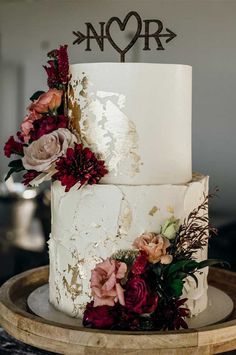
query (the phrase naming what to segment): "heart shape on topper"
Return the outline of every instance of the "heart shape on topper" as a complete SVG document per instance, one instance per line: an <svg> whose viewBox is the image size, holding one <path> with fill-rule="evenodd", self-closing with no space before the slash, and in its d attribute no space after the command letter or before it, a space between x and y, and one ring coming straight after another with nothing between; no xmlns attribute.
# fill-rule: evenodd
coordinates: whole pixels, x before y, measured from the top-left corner
<svg viewBox="0 0 236 355"><path fill-rule="evenodd" d="M121 54L121 60L123 63L125 56L125 52L126 54L129 50L135 43L139 37L142 27L142 22L141 18L137 12L133 11L127 14L123 21L122 21L117 17L113 17L108 20L106 27L106 35L108 39L111 44L116 50L118 52ZM117 44L113 39L110 32L111 25L116 22L118 25L121 31L125 30L127 24L131 17L135 17L137 21L137 29L133 37L130 42L124 49L120 48Z"/></svg>

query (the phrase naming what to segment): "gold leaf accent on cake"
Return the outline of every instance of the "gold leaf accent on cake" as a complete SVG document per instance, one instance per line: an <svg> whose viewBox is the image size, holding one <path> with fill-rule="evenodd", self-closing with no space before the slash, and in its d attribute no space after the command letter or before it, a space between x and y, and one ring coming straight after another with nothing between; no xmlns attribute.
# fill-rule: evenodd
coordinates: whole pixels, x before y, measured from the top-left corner
<svg viewBox="0 0 236 355"><path fill-rule="evenodd" d="M172 206L167 206L166 208L167 212L168 212L172 214L174 214L174 207Z"/></svg>
<svg viewBox="0 0 236 355"><path fill-rule="evenodd" d="M83 72L78 79L78 85L72 88L73 91L69 101L71 111L74 111L72 119L72 127L77 130L79 129L80 138L83 144L90 146L94 152L100 153L100 158L105 160L108 170L116 175L119 174L120 169L125 169L129 176L134 176L140 171L141 161L138 148L138 143L139 139L136 127L133 121L127 117L123 109L125 106L126 97L122 94L118 93L101 91L96 88L88 76ZM80 111L78 112L78 107L73 107L76 101ZM79 122L76 122L76 117Z"/></svg>
<svg viewBox="0 0 236 355"><path fill-rule="evenodd" d="M87 303L82 303L80 304L73 304L73 308L72 312L75 318L80 318L83 314L86 308Z"/></svg>
<svg viewBox="0 0 236 355"><path fill-rule="evenodd" d="M71 128L73 132L77 133L77 135L81 136L80 124L81 116L81 110L79 105L74 98L74 89L70 83L69 86L69 93L68 104L70 123L70 128Z"/></svg>
<svg viewBox="0 0 236 355"><path fill-rule="evenodd" d="M148 214L151 216L154 216L155 214L159 209L157 206L153 206L149 212Z"/></svg>
<svg viewBox="0 0 236 355"><path fill-rule="evenodd" d="M57 292L56 300L58 305L59 305L61 298L60 289L57 283L56 285L56 294Z"/></svg>
<svg viewBox="0 0 236 355"><path fill-rule="evenodd" d="M78 297L82 292L82 287L80 283L78 283L78 279L80 275L79 264L79 260L77 265L72 266L68 264L68 273L72 272L71 280L69 283L65 276L63 276L63 279L62 279L64 287L65 287L67 291L71 296L72 300L74 301L76 297ZM84 260L81 260L81 262L84 262Z"/></svg>

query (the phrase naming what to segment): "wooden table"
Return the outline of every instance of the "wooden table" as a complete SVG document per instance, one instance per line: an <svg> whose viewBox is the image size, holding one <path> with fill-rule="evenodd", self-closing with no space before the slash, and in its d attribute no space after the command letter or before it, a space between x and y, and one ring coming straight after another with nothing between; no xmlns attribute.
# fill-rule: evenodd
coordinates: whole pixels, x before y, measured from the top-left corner
<svg viewBox="0 0 236 355"><path fill-rule="evenodd" d="M30 313L27 306L27 297L33 290L46 283L48 279L48 267L43 267L34 269L14 277L4 284L0 290L0 324L7 332L16 338L26 343L46 350L64 354L106 355L110 354L115 355L119 354L152 355L170 355L195 354L199 355L214 354L236 349L236 273L219 269L211 269L209 276L209 283L229 294L233 300L235 305L234 310L229 320L219 324L197 329L179 331L163 332L128 332L106 331L86 329L82 327L65 326L41 318Z"/></svg>

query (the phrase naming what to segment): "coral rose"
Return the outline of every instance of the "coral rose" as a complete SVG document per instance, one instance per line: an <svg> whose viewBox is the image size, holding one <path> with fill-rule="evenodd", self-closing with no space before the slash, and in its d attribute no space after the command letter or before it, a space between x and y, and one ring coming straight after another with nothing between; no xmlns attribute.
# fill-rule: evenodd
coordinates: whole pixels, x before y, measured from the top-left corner
<svg viewBox="0 0 236 355"><path fill-rule="evenodd" d="M106 305L109 306L114 306L118 302L122 305L124 305L124 291L119 282L125 276L127 269L126 263L120 262L109 258L104 261L96 265L95 269L92 270L91 281L91 285L92 295L94 298L94 307Z"/></svg>
<svg viewBox="0 0 236 355"><path fill-rule="evenodd" d="M49 91L40 95L38 99L33 102L29 107L30 111L34 110L38 113L45 113L51 111L55 111L61 104L61 103L63 92L62 90L53 89L49 89Z"/></svg>
<svg viewBox="0 0 236 355"><path fill-rule="evenodd" d="M76 142L77 139L68 129L60 128L59 129L43 136L29 145L28 147L24 147L24 156L22 160L23 165L26 170L34 170L40 172L48 172L49 170L57 159L66 153L67 148L71 146Z"/></svg>
<svg viewBox="0 0 236 355"><path fill-rule="evenodd" d="M161 235L160 234L158 235L154 233L147 233L149 234L144 234L139 237L135 239L134 244L135 247L146 252L148 256L148 261L152 263L156 263L159 262L162 264L167 264L171 263L173 259L172 255L167 254L167 250L166 250L170 245L170 243L168 239Z"/></svg>
<svg viewBox="0 0 236 355"><path fill-rule="evenodd" d="M25 117L21 125L21 129L23 138L25 143L29 143L28 142L30 138L30 132L33 128L33 122L41 118L42 116L42 115L33 110L28 114L30 115L25 116Z"/></svg>
<svg viewBox="0 0 236 355"><path fill-rule="evenodd" d="M158 302L158 296L156 292L150 290L150 288L144 279L138 276L132 278L126 283L125 300L125 305L128 310L138 313L138 314L151 313L156 309Z"/></svg>

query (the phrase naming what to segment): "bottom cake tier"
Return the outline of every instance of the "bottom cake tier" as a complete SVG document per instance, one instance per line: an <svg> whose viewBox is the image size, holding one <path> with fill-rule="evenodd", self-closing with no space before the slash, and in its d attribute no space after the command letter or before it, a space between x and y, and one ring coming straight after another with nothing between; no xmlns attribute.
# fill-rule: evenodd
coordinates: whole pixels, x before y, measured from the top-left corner
<svg viewBox="0 0 236 355"><path fill-rule="evenodd" d="M161 224L167 219L173 216L182 222L192 210L198 207L208 193L208 178L199 174L194 176L192 181L183 185L141 185L137 186L119 185L108 185L102 184L84 187L79 190L75 188L66 193L61 185L55 181L52 185L52 229L49 244L50 268L49 286L50 302L58 309L73 317L81 317L85 308L86 303L91 300L90 287L91 271L97 263L105 259L119 249L130 249L135 238L146 232L159 232ZM198 280L198 288L194 280L188 278L184 285L184 297L188 298L187 305L190 310L191 315L196 315L207 307L207 277L208 269L205 268L196 273ZM203 248L196 256L197 260L207 259L207 248Z"/></svg>

